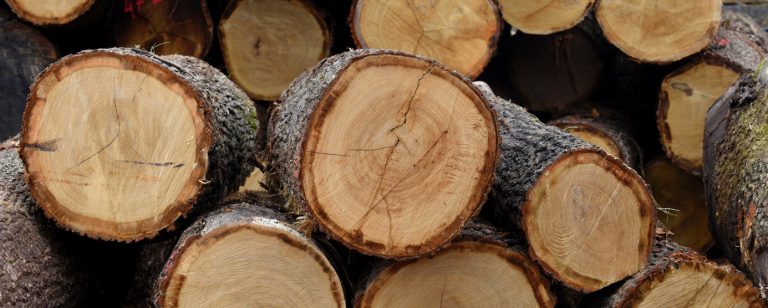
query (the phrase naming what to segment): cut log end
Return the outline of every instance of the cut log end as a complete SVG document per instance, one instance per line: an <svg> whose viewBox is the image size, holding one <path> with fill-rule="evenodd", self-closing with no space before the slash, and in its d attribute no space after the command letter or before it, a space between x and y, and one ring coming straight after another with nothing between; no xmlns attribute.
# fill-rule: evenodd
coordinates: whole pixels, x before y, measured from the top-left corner
<svg viewBox="0 0 768 308"><path fill-rule="evenodd" d="M19 17L35 25L61 25L69 23L89 10L97 0L6 0L6 2Z"/></svg>
<svg viewBox="0 0 768 308"><path fill-rule="evenodd" d="M574 26L583 20L594 0L559 0L537 1L515 0L500 0L499 3L504 20L514 27L525 33L543 35L566 30Z"/></svg>
<svg viewBox="0 0 768 308"><path fill-rule="evenodd" d="M436 307L440 306L455 307L508 307L512 306L531 307L554 307L554 300L549 293L548 284L538 272L538 268L521 253L496 244L465 241L459 241L442 250L434 256L422 258L416 261L391 265L375 277L362 296L358 300L359 307Z"/></svg>
<svg viewBox="0 0 768 308"><path fill-rule="evenodd" d="M278 1L260 0L242 0L231 2L221 19L219 27L221 48L231 78L253 98L261 100L274 100L287 88L291 81L308 68L330 54L330 31L324 20L315 8L303 0Z"/></svg>
<svg viewBox="0 0 768 308"><path fill-rule="evenodd" d="M494 118L484 101L467 82L432 62L396 54L371 55L354 62L341 72L313 113L305 141L300 174L309 208L329 233L364 253L392 257L404 257L422 254L433 250L448 241L477 210L489 188L497 153L497 139Z"/></svg>
<svg viewBox="0 0 768 308"><path fill-rule="evenodd" d="M607 39L628 55L642 62L663 63L672 62L693 54L701 50L707 46L718 27L721 19L722 0L691 1L685 0L679 0L659 2L654 1L621 0L617 1L601 1L596 10L596 16Z"/></svg>
<svg viewBox="0 0 768 308"><path fill-rule="evenodd" d="M28 171L28 183L33 194L48 215L67 228L96 237L126 240L148 237L167 226L188 209L203 184L208 162L207 151L211 142L206 120L202 117L197 95L168 70L139 57L126 57L107 52L91 52L66 58L53 66L41 75L33 88L25 114L21 153Z"/></svg>
<svg viewBox="0 0 768 308"><path fill-rule="evenodd" d="M703 161L703 151L704 129L706 113L715 101L739 78L740 74L731 68L721 64L712 64L701 61L697 61L666 77L662 83L657 121L661 135L661 140L668 157L684 169L697 174L701 172Z"/></svg>
<svg viewBox="0 0 768 308"><path fill-rule="evenodd" d="M161 291L163 295L160 304L167 307L232 306L345 307L340 281L334 269L324 255L301 234L279 221L265 218L256 218L250 223L220 228L190 241L185 247L177 248L176 254L181 254L170 273Z"/></svg>
<svg viewBox="0 0 768 308"><path fill-rule="evenodd" d="M531 256L559 280L571 288L585 292L595 291L620 280L641 269L646 263L650 252L655 222L653 200L641 178L616 159L600 151L582 150L569 153L550 166L529 192L528 198L523 208L523 224L530 247Z"/></svg>
<svg viewBox="0 0 768 308"><path fill-rule="evenodd" d="M356 0L350 19L352 33L359 48L379 48L403 51L432 58L470 78L476 78L484 69L495 49L499 33L502 27L501 18L495 4L488 0L455 0L434 2L430 5L425 2L421 4L403 0Z"/></svg>
<svg viewBox="0 0 768 308"><path fill-rule="evenodd" d="M568 122L563 121L552 124L553 125L559 127L570 134L598 147L607 153L622 160L627 160L623 156L618 144L607 134L600 129L582 122Z"/></svg>

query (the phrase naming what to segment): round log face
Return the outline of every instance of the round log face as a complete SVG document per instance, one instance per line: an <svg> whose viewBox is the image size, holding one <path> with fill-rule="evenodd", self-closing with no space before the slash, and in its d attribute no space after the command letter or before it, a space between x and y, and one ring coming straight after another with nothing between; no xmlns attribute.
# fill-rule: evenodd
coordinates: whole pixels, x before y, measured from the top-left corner
<svg viewBox="0 0 768 308"><path fill-rule="evenodd" d="M377 48L398 50L434 59L451 68L471 78L478 76L488 62L495 48L501 26L501 19L494 3L488 0L411 1L401 0L357 0L351 16L351 28L358 46L362 48Z"/></svg>
<svg viewBox="0 0 768 308"><path fill-rule="evenodd" d="M739 78L740 74L724 65L712 64L702 61L698 61L668 76L662 82L658 116L658 123L663 145L668 157L681 167L692 172L699 173L702 167L704 130L706 113L719 97Z"/></svg>
<svg viewBox="0 0 768 308"><path fill-rule="evenodd" d="M499 3L504 20L514 27L525 33L543 35L565 30L569 29L579 23L587 13L594 0L537 0L533 1L529 0L500 0Z"/></svg>
<svg viewBox="0 0 768 308"><path fill-rule="evenodd" d="M640 177L628 168L619 168L623 163L601 152L588 150L575 152L564 156L545 170L528 195L528 199L523 207L523 226L529 243L531 256L558 279L571 288L586 292L595 291L620 280L640 270L647 263L655 218L653 212L653 200Z"/></svg>
<svg viewBox="0 0 768 308"><path fill-rule="evenodd" d="M607 153L622 160L625 160L617 144L605 133L591 126L575 123L560 122L554 125L558 127L570 134L598 147Z"/></svg>
<svg viewBox="0 0 768 308"><path fill-rule="evenodd" d="M219 26L220 42L225 62L233 80L247 92L254 99L273 100L279 96L297 76L330 53L330 35L328 27L316 11L303 0L278 1L264 0L239 0L230 4L222 18Z"/></svg>
<svg viewBox="0 0 768 308"><path fill-rule="evenodd" d="M164 295L161 303L167 307L229 307L233 306L256 307L344 307L345 303L340 281L334 269L322 253L301 234L282 223L272 219L256 218L252 223L221 228L190 241L185 247L177 248L181 254L167 281L159 293Z"/></svg>
<svg viewBox="0 0 768 308"><path fill-rule="evenodd" d="M21 154L26 166L31 191L47 214L66 228L92 236L130 240L151 235L173 222L196 196L202 184L201 180L207 169L207 155L210 139L206 122L200 113L196 93L165 69L138 57L119 57L103 51L68 57L47 70L34 85L24 117Z"/></svg>
<svg viewBox="0 0 768 308"><path fill-rule="evenodd" d="M702 0L698 1L682 0L654 1L636 0L605 0L600 2L597 8L596 15L604 34L608 40L628 55L643 62L666 63L676 61L700 51L707 46L718 27L720 22L722 5L721 0Z"/></svg>
<svg viewBox="0 0 768 308"><path fill-rule="evenodd" d="M75 19L88 10L97 0L6 0L6 2L19 17L27 21L37 25L58 24L65 24Z"/></svg>
<svg viewBox="0 0 768 308"><path fill-rule="evenodd" d="M413 262L398 263L387 268L377 276L358 301L359 307L436 307L440 306L457 307L554 307L554 300L549 294L548 288L535 265L521 254L497 245L466 241L462 241L452 245L433 256L425 257Z"/></svg>
<svg viewBox="0 0 768 308"><path fill-rule="evenodd" d="M354 62L339 75L313 113L304 144L301 174L306 199L313 214L331 234L364 253L393 257L408 257L432 251L450 239L476 211L488 191L497 154L497 139L494 118L484 101L468 83L433 63L405 55L371 55Z"/></svg>

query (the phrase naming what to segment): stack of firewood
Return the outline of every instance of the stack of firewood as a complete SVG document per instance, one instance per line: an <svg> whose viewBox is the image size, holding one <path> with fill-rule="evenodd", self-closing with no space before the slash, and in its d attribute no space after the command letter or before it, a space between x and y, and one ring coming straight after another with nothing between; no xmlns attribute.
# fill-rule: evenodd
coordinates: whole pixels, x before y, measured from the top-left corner
<svg viewBox="0 0 768 308"><path fill-rule="evenodd" d="M635 1L631 0L461 0L439 1L386 0L233 0L229 1L135 0L8 0L0 10L0 139L0 151L0 306L132 306L429 307L590 306L611 307L766 306L768 273L768 68L761 63L768 50L768 33L742 10L759 16L759 4L722 4L720 0Z"/></svg>

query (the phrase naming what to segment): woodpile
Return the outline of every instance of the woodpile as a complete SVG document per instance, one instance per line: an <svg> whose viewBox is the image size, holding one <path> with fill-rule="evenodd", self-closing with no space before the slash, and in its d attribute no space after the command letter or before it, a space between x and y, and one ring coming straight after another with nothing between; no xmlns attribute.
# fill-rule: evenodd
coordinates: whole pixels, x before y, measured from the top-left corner
<svg viewBox="0 0 768 308"><path fill-rule="evenodd" d="M5 0L0 15L0 142L0 181L0 306L316 307L768 307L768 65L768 35L762 28L764 1L510 0L383 1L153 0L98 1Z"/></svg>

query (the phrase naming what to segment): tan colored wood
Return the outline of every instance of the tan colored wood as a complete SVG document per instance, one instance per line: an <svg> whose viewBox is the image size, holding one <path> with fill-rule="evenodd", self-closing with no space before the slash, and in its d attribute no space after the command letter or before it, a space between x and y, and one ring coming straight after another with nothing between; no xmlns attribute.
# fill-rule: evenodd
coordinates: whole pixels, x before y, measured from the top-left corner
<svg viewBox="0 0 768 308"><path fill-rule="evenodd" d="M467 83L434 64L414 58L397 55L379 55L357 60L342 72L309 121L312 125L304 143L301 176L307 201L315 216L330 233L366 253L399 257L426 253L440 246L459 230L461 225L476 212L487 191L496 155L496 130L494 121L483 100Z"/></svg>
<svg viewBox="0 0 768 308"><path fill-rule="evenodd" d="M6 0L6 2L19 17L27 21L37 25L58 24L65 24L75 19L90 9L90 7L98 0Z"/></svg>
<svg viewBox="0 0 768 308"><path fill-rule="evenodd" d="M707 46L718 27L721 19L722 0L702 0L696 1L682 0L649 1L645 0L601 0L595 13L606 38L625 53L634 58L643 62L664 63L676 61L700 51Z"/></svg>
<svg viewBox="0 0 768 308"><path fill-rule="evenodd" d="M627 277L645 266L651 245L648 239L655 219L652 208L647 206L654 203L643 182L635 179L631 169L619 168L605 156L589 151L585 151L566 156L548 168L528 194L528 199L523 208L523 226L530 244L531 257L538 260L543 267L561 281L584 292L592 292Z"/></svg>
<svg viewBox="0 0 768 308"><path fill-rule="evenodd" d="M473 79L481 73L495 50L498 34L501 29L501 19L494 3L489 0L410 1L406 0L357 0L353 7L352 15L350 19L352 32L358 46L362 48L377 48L398 50L434 59L451 68Z"/></svg>
<svg viewBox="0 0 768 308"><path fill-rule="evenodd" d="M316 9L303 0L276 1L268 0L238 0L230 3L221 19L219 26L219 38L224 59L231 78L254 99L265 100L274 100L287 88L291 81L304 71L330 54L330 36L328 27Z"/></svg>
<svg viewBox="0 0 768 308"><path fill-rule="evenodd" d="M249 192L247 191L261 192L266 191L265 186L267 179L264 174L259 168L255 168L253 172L247 177L244 184L239 188L239 192Z"/></svg>
<svg viewBox="0 0 768 308"><path fill-rule="evenodd" d="M586 15L595 0L500 0L499 3L504 20L514 27L525 33L534 34L549 34L569 29L579 23Z"/></svg>
<svg viewBox="0 0 768 308"><path fill-rule="evenodd" d="M569 124L555 125L567 132L585 141L597 146L604 151L609 154L620 159L623 159L618 146L611 138L602 132L589 126L570 123Z"/></svg>
<svg viewBox="0 0 768 308"><path fill-rule="evenodd" d="M709 228L708 211L706 207L704 196L704 185L701 178L695 176L678 167L665 158L660 157L645 165L645 177L659 206L665 210L657 212L661 223L672 232L671 238L676 242L684 246L689 247L700 252L706 252L714 243L714 238Z"/></svg>
<svg viewBox="0 0 768 308"><path fill-rule="evenodd" d="M250 224L218 229L193 240L185 249L170 277L164 296L164 306L169 307L344 307L343 298L339 300L337 291L341 289L341 284L330 263L321 252L300 233L274 219L256 218Z"/></svg>
<svg viewBox="0 0 768 308"><path fill-rule="evenodd" d="M661 96L666 99L661 99L658 112L658 123L662 140L667 156L683 168L689 171L698 173L702 169L704 128L706 113L712 105L741 75L735 71L723 65L711 64L700 61L682 71L668 76L662 81Z"/></svg>
<svg viewBox="0 0 768 308"><path fill-rule="evenodd" d="M544 284L536 266L523 255L517 252L495 244L465 241L461 241L439 252L435 256L422 258L413 262L397 263L388 267L376 277L358 302L359 307L518 307L553 307L554 303L548 294L548 287Z"/></svg>

